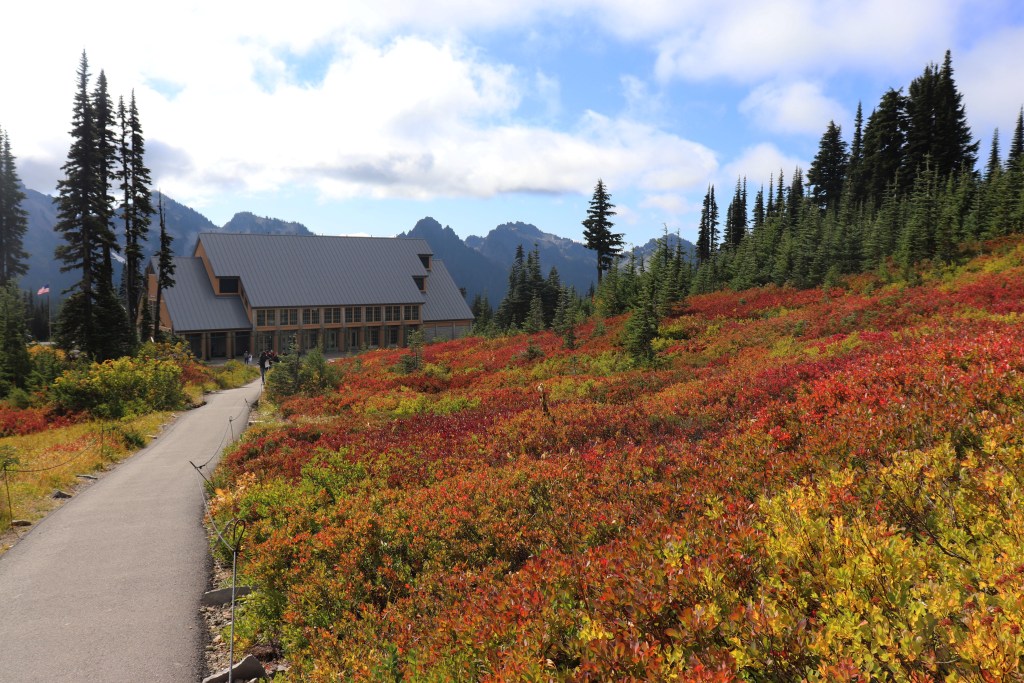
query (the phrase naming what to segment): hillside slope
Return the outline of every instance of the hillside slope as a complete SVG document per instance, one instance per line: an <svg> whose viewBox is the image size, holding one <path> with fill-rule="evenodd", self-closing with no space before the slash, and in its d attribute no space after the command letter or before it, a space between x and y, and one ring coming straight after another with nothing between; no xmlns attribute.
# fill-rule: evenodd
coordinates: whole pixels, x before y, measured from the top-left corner
<svg viewBox="0 0 1024 683"><path fill-rule="evenodd" d="M1024 647L1024 422L1024 243L1014 240L988 245L989 254L960 267L923 273L919 287L860 276L830 290L761 289L693 297L661 323L654 368L634 367L619 345L624 318L582 325L573 351L552 334L458 341L426 347L421 370L402 373L402 350L373 352L342 361L342 389L325 397L295 398L282 405L289 422L256 428L224 459L224 485L213 505L217 515L245 519L249 544L241 559L245 580L256 587L240 624L246 643L282 648L292 665L290 680L802 680L995 680L1021 676Z"/></svg>

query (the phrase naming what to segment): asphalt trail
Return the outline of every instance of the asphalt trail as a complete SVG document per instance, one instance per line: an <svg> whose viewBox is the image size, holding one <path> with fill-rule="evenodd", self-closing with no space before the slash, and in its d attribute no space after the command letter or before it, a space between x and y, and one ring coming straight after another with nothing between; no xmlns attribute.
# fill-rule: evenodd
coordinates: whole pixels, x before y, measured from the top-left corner
<svg viewBox="0 0 1024 683"><path fill-rule="evenodd" d="M149 681L182 683L199 681L202 668L202 626L198 614L200 596L207 586L210 565L209 548L202 523L203 501L199 478L188 461L203 464L230 440L229 417L236 438L247 422L249 404L259 397L260 385L259 380L241 388L208 395L206 406L180 414L155 441L42 520L0 560L0 681L15 683L61 680L90 680L108 683ZM207 473L216 465L216 456L205 469Z"/></svg>

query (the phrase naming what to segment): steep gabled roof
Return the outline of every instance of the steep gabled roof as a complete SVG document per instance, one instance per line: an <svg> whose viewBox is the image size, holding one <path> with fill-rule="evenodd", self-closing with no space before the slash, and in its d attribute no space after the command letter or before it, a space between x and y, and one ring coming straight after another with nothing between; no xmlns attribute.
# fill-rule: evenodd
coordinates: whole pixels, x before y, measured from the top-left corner
<svg viewBox="0 0 1024 683"><path fill-rule="evenodd" d="M163 290L162 297L166 303L175 333L209 330L228 330L249 329L251 325L246 315L241 300L236 296L215 296L201 258L177 257L174 259L175 269L175 286Z"/></svg>
<svg viewBox="0 0 1024 683"><path fill-rule="evenodd" d="M422 311L422 317L425 322L447 320L472 320L473 316L472 311L467 304L463 295L445 267L442 261L433 258L431 274L428 279L426 301Z"/></svg>
<svg viewBox="0 0 1024 683"><path fill-rule="evenodd" d="M417 239L213 233L203 233L199 237L216 277L239 276L251 306L256 307L398 304L424 303L425 299L412 277L429 275L418 256L433 253L425 240Z"/></svg>

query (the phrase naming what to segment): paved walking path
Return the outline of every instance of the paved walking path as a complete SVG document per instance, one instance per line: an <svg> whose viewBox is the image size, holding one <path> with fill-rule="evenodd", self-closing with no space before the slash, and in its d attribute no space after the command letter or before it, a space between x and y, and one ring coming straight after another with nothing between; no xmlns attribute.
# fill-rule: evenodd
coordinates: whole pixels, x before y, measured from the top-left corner
<svg viewBox="0 0 1024 683"><path fill-rule="evenodd" d="M35 528L0 559L0 680L15 683L62 680L87 680L111 683L144 681L186 683L199 681L202 668L202 626L198 615L199 599L207 587L210 565L208 540L202 524L203 504L199 478L188 461L203 464L230 440L229 417L236 437L247 423L248 407L260 394L259 380L244 387L208 395L206 406L180 414L155 441L42 520Z"/></svg>

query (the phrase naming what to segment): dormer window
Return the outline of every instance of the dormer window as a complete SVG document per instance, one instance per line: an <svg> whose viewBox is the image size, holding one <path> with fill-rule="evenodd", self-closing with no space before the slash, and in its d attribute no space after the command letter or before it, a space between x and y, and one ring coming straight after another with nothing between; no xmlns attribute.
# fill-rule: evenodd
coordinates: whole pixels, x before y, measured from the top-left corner
<svg viewBox="0 0 1024 683"><path fill-rule="evenodd" d="M431 257L430 254L420 254L419 258L424 268L429 271L431 268L430 261Z"/></svg>
<svg viewBox="0 0 1024 683"><path fill-rule="evenodd" d="M239 293L239 277L221 277L219 280L219 294L235 294Z"/></svg>
<svg viewBox="0 0 1024 683"><path fill-rule="evenodd" d="M425 281L426 283L426 278L422 276L414 276L413 279L420 291L425 293L426 289Z"/></svg>

